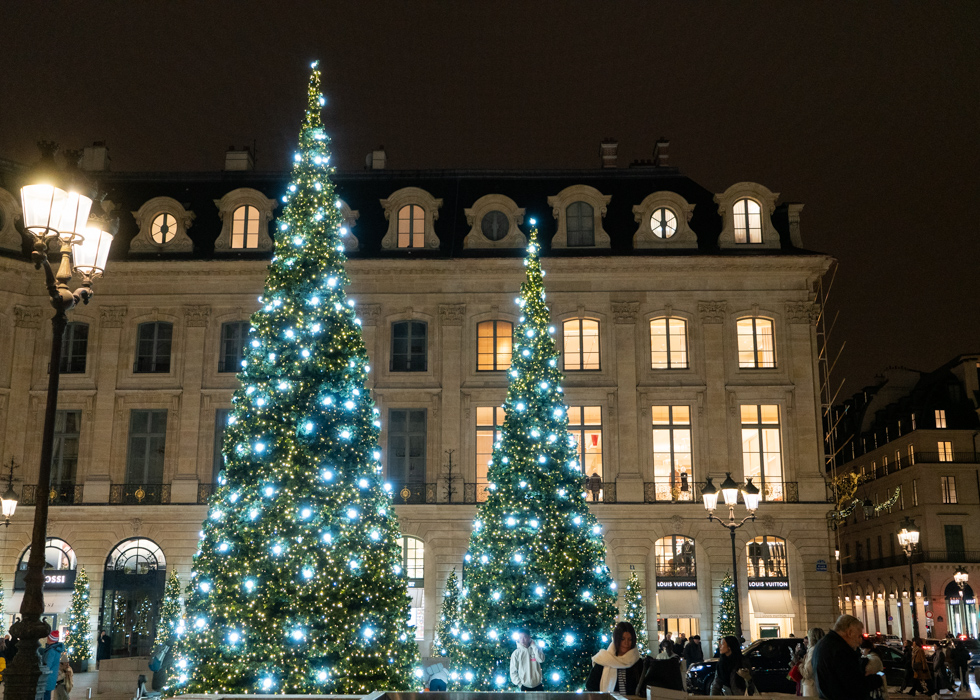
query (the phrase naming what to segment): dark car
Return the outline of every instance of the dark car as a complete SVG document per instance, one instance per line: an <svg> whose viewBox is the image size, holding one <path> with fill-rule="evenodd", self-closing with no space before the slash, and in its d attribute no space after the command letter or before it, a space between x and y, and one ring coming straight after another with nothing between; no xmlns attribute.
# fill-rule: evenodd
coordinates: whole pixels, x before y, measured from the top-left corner
<svg viewBox="0 0 980 700"><path fill-rule="evenodd" d="M788 676L794 651L803 641L799 638L770 638L755 641L743 650L743 655L752 669L754 683L759 693L781 693L796 694L796 685ZM901 652L884 645L877 645L874 650L882 660L888 685L902 686L905 675L904 663ZM712 658L692 666L688 671L688 681L690 692L700 694L709 694L718 659Z"/></svg>

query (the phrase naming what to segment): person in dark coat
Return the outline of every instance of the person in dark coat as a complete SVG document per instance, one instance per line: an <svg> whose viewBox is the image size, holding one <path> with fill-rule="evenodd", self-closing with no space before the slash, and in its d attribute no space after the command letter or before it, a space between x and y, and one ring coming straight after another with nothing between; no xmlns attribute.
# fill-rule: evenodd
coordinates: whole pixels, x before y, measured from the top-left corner
<svg viewBox="0 0 980 700"><path fill-rule="evenodd" d="M719 651L715 674L709 691L709 695L736 695L755 694L755 688L751 675L751 670L743 657L739 640L734 636L724 636L719 645Z"/></svg>
<svg viewBox="0 0 980 700"><path fill-rule="evenodd" d="M97 643L97 652L96 669L98 670L100 662L111 657L111 639L104 629L100 633Z"/></svg>
<svg viewBox="0 0 980 700"><path fill-rule="evenodd" d="M682 655L689 669L695 664L702 662L704 658L702 649L700 636L695 633L690 639L686 646L684 647Z"/></svg>
<svg viewBox="0 0 980 700"><path fill-rule="evenodd" d="M914 674L912 666L912 660L913 652L911 640L905 640L902 653L903 657L903 667L905 670L905 677L902 686L898 692L905 693L907 688L911 687L914 682Z"/></svg>
<svg viewBox="0 0 980 700"><path fill-rule="evenodd" d="M617 693L625 695L634 695L641 679L643 667L643 662L636 647L636 635L634 627L629 623L624 621L617 624L613 632L613 641L607 649L601 651L592 657L593 666L586 683L586 690L592 692Z"/></svg>
<svg viewBox="0 0 980 700"><path fill-rule="evenodd" d="M861 656L857 649L863 638L863 623L855 617L845 614L838 618L832 630L818 642L814 650L812 663L815 681L819 697L825 700L868 700L871 691L881 689L884 680L876 674L866 675L861 663Z"/></svg>

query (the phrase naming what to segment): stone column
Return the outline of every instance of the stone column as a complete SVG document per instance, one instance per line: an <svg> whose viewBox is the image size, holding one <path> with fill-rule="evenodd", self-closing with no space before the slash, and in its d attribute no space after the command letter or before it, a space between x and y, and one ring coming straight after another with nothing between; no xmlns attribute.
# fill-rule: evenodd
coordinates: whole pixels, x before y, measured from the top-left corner
<svg viewBox="0 0 980 700"><path fill-rule="evenodd" d="M22 470L17 476L23 479L25 484L36 484L37 476L34 472L38 468L37 464L27 464L23 461L32 451L27 449L28 436L40 436L42 424L28 426L28 419L31 413L28 409L33 369L41 324L44 319L44 308L18 305L14 307L14 336L10 369L10 401L8 406L3 455L5 465L12 458L19 462ZM49 349L37 360L46 366L49 356ZM43 422L43 410L40 417Z"/></svg>
<svg viewBox="0 0 980 700"><path fill-rule="evenodd" d="M616 481L616 500L620 502L643 502L643 477L639 469L638 443L636 429L638 422L635 324L639 303L634 301L611 303L615 322L615 370L617 387L617 418L616 433L618 437L618 459ZM604 481L612 481L606 475Z"/></svg>
<svg viewBox="0 0 980 700"><path fill-rule="evenodd" d="M703 437L704 449L698 451L705 459L705 463L695 466L695 480L702 483L708 475L722 476L726 471L735 471L732 476L738 480L740 472L729 457L729 416L725 416L727 406L734 422L738 423L738 411L732 394L730 407L726 390L725 319L727 312L726 302L709 301L697 303L703 344L705 395L704 406L699 406L698 417L700 421L699 435ZM716 480L716 486L721 482Z"/></svg>
<svg viewBox="0 0 980 700"><path fill-rule="evenodd" d="M78 473L80 481L84 473L83 503L108 503L111 483L110 468L110 459L114 443L113 427L116 413L115 394L118 368L125 368L125 362L120 358L121 332L127 312L126 306L102 306L100 312L98 342L93 359L95 366L94 378L97 389L95 403L93 433L94 437L90 463ZM126 450L126 442L124 434L117 442L116 448Z"/></svg>
<svg viewBox="0 0 980 700"><path fill-rule="evenodd" d="M201 425L202 390L205 355L206 337L211 311L210 305L190 305L183 308L184 328L182 353L183 357L183 368L181 380L181 409L179 413L179 431L177 464L171 485L171 503L196 503L199 482L198 469L200 459L205 456L198 454Z"/></svg>
<svg viewBox="0 0 980 700"><path fill-rule="evenodd" d="M440 496L443 492L445 485L442 470L444 450L454 450L454 464L458 476L459 461L462 453L460 447L461 384L462 380L461 360L463 352L462 330L464 322L466 309L465 304L441 304L439 308L440 313L441 339L441 396L442 402L441 423L442 443L440 447L438 479L426 478L436 483L436 492L431 500L427 497L427 502L437 502L443 500ZM463 497L462 481L456 481L457 489L454 500L462 501Z"/></svg>
<svg viewBox="0 0 980 700"><path fill-rule="evenodd" d="M786 304L787 342L791 345L789 375L794 386L793 414L794 422L786 428L793 430L795 461L792 472L785 473L784 479L788 481L795 480L799 485L799 498L801 502L817 502L826 499L826 487L824 469L824 444L820 438L823 434L822 411L818 365L819 352L817 346L815 323L819 314L819 308L812 302L791 302Z"/></svg>

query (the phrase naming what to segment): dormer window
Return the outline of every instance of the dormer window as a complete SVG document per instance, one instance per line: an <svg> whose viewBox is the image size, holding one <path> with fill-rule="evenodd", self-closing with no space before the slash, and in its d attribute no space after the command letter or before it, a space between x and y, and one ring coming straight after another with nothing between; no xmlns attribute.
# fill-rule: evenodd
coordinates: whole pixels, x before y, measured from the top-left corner
<svg viewBox="0 0 980 700"><path fill-rule="evenodd" d="M662 239L669 239L676 233L677 227L677 218L674 212L670 209L662 207L655 210L650 219L651 230L656 237Z"/></svg>
<svg viewBox="0 0 980 700"><path fill-rule="evenodd" d="M154 218L151 227L151 237L154 242L160 244L169 243L174 237L176 233L176 220L174 216L168 213L161 213Z"/></svg>
<svg viewBox="0 0 980 700"><path fill-rule="evenodd" d="M760 204L755 200L745 198L737 200L733 208L735 243L762 243L762 233L761 210Z"/></svg>
<svg viewBox="0 0 980 700"><path fill-rule="evenodd" d="M481 224L481 231L486 238L491 241L498 241L508 234L509 226L509 220L506 214L499 210L493 210L484 215Z"/></svg>
<svg viewBox="0 0 980 700"><path fill-rule="evenodd" d="M519 248L526 245L526 238L519 228L523 222L525 211L506 195L490 194L481 197L475 201L471 207L464 209L467 222L471 227L464 240L464 248Z"/></svg>
<svg viewBox="0 0 980 700"><path fill-rule="evenodd" d="M258 246L259 210L252 206L246 205L237 208L233 213L232 236L232 249L256 249Z"/></svg>
<svg viewBox="0 0 980 700"><path fill-rule="evenodd" d="M573 203L566 208L567 247L593 247L595 242L594 211L592 206L586 202L580 201Z"/></svg>
<svg viewBox="0 0 980 700"><path fill-rule="evenodd" d="M435 198L424 190L414 187L407 187L396 191L387 198L380 201L389 224L388 230L381 243L383 249L405 251L434 250L439 248L439 240L434 231L434 221L438 219L438 211L444 200Z"/></svg>
<svg viewBox="0 0 980 700"><path fill-rule="evenodd" d="M425 248L425 213L422 207L412 204L400 208L398 214L398 248Z"/></svg>

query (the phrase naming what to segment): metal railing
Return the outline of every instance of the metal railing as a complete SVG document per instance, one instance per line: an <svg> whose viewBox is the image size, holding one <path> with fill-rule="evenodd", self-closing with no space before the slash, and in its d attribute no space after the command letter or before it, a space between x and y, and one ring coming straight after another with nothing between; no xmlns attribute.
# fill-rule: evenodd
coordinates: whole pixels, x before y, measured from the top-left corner
<svg viewBox="0 0 980 700"><path fill-rule="evenodd" d="M917 552L912 555L912 564L929 563L980 563L980 550L947 551L935 550ZM898 554L893 556L842 562L841 569L844 574L909 565L906 554Z"/></svg>
<svg viewBox="0 0 980 700"><path fill-rule="evenodd" d="M918 464L940 465L945 464L980 464L980 453L974 452L961 452L943 453L936 451L926 451L909 454L902 454L894 460L887 463L876 464L872 470L869 465L865 465L865 475L870 480L876 480Z"/></svg>
<svg viewBox="0 0 980 700"><path fill-rule="evenodd" d="M414 482L397 482L391 481L392 489L392 499L394 504L422 504L426 503L426 484Z"/></svg>
<svg viewBox="0 0 980 700"><path fill-rule="evenodd" d="M62 482L57 484L52 484L48 496L50 505L76 505L82 503L82 496L83 486L74 482ZM23 488L19 504L26 506L37 505L37 485L25 484Z"/></svg>
<svg viewBox="0 0 980 700"><path fill-rule="evenodd" d="M651 482L644 482L644 503L701 503L704 483L691 483L686 491L682 490L681 485L675 481L673 486L668 478ZM798 482L767 481L757 485L761 489L762 502L780 502L799 503L799 489Z"/></svg>
<svg viewBox="0 0 980 700"><path fill-rule="evenodd" d="M133 483L131 484L112 484L110 488L109 503L127 505L153 505L170 504L171 484L153 484Z"/></svg>

